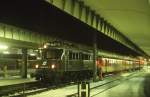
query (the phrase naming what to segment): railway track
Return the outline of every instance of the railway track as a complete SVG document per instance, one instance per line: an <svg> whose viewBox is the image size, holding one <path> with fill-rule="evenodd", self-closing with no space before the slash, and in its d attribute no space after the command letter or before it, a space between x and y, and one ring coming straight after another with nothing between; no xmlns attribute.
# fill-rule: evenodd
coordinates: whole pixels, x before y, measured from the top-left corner
<svg viewBox="0 0 150 97"><path fill-rule="evenodd" d="M9 96L14 94L15 93L19 93L23 92L27 89L30 90L42 87L39 85L37 85L41 83L37 81L35 82L29 82L17 84L9 85L5 86L1 86L0 89L0 95L1 97L5 96ZM39 86L41 87L38 87Z"/></svg>
<svg viewBox="0 0 150 97"><path fill-rule="evenodd" d="M93 97L108 90L119 85L128 80L136 77L143 76L143 73L138 73L136 74L130 75L122 79L117 80L113 82L107 84L102 87L99 87L93 88L93 92L95 88L96 89L99 89L101 91L98 91L98 92L91 95L90 97Z"/></svg>
<svg viewBox="0 0 150 97"><path fill-rule="evenodd" d="M53 89L55 89L69 85L73 85L75 83L66 83L57 85L47 84L44 83L40 81L35 81L37 82L30 82L17 84L5 86L1 86L0 89L0 97L7 97L5 96L10 97L25 97L29 95L32 95L43 92Z"/></svg>
<svg viewBox="0 0 150 97"><path fill-rule="evenodd" d="M52 89L56 89L67 86L74 85L77 83L67 83L56 85L44 84L46 83L42 84L44 83L40 81L35 81L37 82L32 82L17 84L5 86L1 86L0 89L0 97L7 97L5 96L10 97L8 96L13 97L25 97L29 95L32 95L47 91L51 90ZM120 84L122 83L120 82L122 82L129 79L133 77L135 77L134 73L124 78L118 78L113 80L100 85L98 85L94 87L90 88L91 92L95 89L103 87L108 87L106 88L102 91L97 92L100 93L105 91ZM74 93L70 95L67 95L67 97L77 97L77 94L79 93ZM95 97L93 96L98 94L93 94L92 96L91 94L91 97ZM113 85L110 85L111 84Z"/></svg>

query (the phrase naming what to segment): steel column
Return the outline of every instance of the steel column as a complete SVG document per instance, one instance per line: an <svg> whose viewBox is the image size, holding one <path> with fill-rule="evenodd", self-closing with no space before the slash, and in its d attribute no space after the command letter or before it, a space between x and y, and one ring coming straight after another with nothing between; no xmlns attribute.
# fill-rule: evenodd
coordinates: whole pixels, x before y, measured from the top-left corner
<svg viewBox="0 0 150 97"><path fill-rule="evenodd" d="M98 34L94 33L93 38L93 81L96 81L97 73L97 67L96 63L97 57L97 35Z"/></svg>
<svg viewBox="0 0 150 97"><path fill-rule="evenodd" d="M86 7L82 5L83 6L82 11L81 18L79 19L85 23L86 23Z"/></svg>
<svg viewBox="0 0 150 97"><path fill-rule="evenodd" d="M83 2L79 2L79 17L80 21L83 14L83 10L84 6ZM84 22L85 22L85 21L84 20Z"/></svg>
<svg viewBox="0 0 150 97"><path fill-rule="evenodd" d="M79 3L74 0L72 2L72 8L73 12L72 15L77 18L79 19L79 12L80 10Z"/></svg>
<svg viewBox="0 0 150 97"><path fill-rule="evenodd" d="M27 56L27 50L28 49L24 48L22 50L22 58L21 71L21 77L23 78L27 78L27 59L28 61Z"/></svg>
<svg viewBox="0 0 150 97"><path fill-rule="evenodd" d="M88 7L86 7L86 22L88 25L89 16L90 12L90 8Z"/></svg>
<svg viewBox="0 0 150 97"><path fill-rule="evenodd" d="M100 31L103 32L103 31L104 27L103 29L104 23L104 19L102 17L100 20Z"/></svg>

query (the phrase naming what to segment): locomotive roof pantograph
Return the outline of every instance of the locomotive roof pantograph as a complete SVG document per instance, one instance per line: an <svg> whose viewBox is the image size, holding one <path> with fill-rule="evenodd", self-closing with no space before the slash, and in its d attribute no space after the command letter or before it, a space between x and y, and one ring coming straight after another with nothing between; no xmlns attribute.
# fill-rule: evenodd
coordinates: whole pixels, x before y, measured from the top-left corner
<svg viewBox="0 0 150 97"><path fill-rule="evenodd" d="M80 51L92 53L92 48L89 47L81 44L77 44L75 43L62 40L55 40L57 41L52 41L45 43L44 44L42 48L49 48L50 49L54 48L57 49L55 48L60 49L66 49L76 51Z"/></svg>

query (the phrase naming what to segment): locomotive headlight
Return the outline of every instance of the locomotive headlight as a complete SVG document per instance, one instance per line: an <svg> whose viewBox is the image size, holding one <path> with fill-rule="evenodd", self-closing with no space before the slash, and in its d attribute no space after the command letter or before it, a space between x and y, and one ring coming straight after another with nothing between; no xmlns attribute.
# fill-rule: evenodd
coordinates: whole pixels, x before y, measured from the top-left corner
<svg viewBox="0 0 150 97"><path fill-rule="evenodd" d="M52 64L51 67L53 70L55 68L55 64Z"/></svg>
<svg viewBox="0 0 150 97"><path fill-rule="evenodd" d="M47 48L47 45L44 45L44 48Z"/></svg>
<svg viewBox="0 0 150 97"><path fill-rule="evenodd" d="M35 66L36 69L40 67L39 66L37 63Z"/></svg>

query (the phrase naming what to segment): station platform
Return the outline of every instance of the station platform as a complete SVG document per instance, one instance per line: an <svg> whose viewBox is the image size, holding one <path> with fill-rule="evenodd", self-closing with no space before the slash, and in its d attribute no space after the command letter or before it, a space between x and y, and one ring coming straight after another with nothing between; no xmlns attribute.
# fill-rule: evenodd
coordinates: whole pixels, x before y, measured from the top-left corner
<svg viewBox="0 0 150 97"><path fill-rule="evenodd" d="M56 89L52 89L48 91L44 92L43 92L39 94L28 96L29 97L78 97L76 96L68 96L76 93L77 93L78 90L77 85L72 85L70 86L63 87ZM92 82L90 82L90 88L93 88L104 84L108 83L117 79L123 78L131 75L137 74L139 71L135 71L137 72L132 72L124 73L117 75L113 75L105 77L102 81ZM99 95L98 97L100 97Z"/></svg>
<svg viewBox="0 0 150 97"><path fill-rule="evenodd" d="M35 78L22 78L19 76L15 76L11 77L5 78L0 78L0 87L3 86L5 86L10 85L23 83L36 81Z"/></svg>
<svg viewBox="0 0 150 97"><path fill-rule="evenodd" d="M149 93L150 87L150 73L146 72L142 72L138 74L137 73L136 77L130 78L132 79L127 80L120 84L110 88L102 87L104 88L99 88L92 90L90 97L150 97L150 91Z"/></svg>

